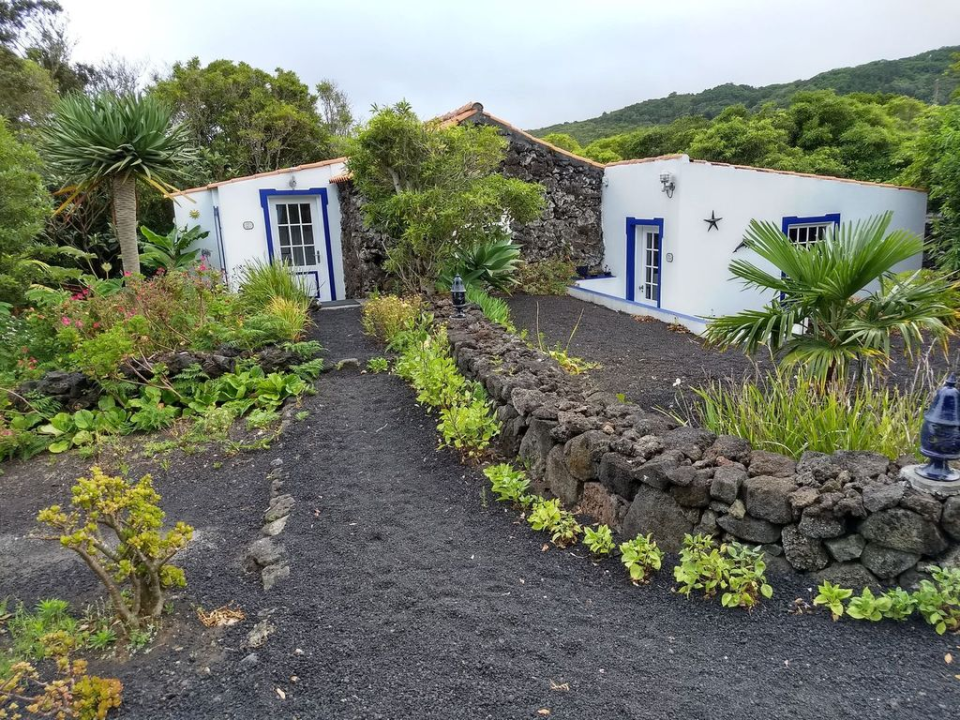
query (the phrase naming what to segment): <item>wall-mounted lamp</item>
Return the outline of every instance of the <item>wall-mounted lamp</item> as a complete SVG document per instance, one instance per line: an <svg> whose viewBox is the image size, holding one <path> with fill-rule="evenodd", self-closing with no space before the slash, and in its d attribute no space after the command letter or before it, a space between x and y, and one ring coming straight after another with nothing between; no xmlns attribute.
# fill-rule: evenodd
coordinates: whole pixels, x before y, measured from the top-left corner
<svg viewBox="0 0 960 720"><path fill-rule="evenodd" d="M288 185L289 185L290 189L295 189L297 185L296 177L291 175Z"/></svg>
<svg viewBox="0 0 960 720"><path fill-rule="evenodd" d="M662 191L666 193L668 198L672 198L676 185L673 175L669 173L662 173L660 176L660 181L662 185Z"/></svg>

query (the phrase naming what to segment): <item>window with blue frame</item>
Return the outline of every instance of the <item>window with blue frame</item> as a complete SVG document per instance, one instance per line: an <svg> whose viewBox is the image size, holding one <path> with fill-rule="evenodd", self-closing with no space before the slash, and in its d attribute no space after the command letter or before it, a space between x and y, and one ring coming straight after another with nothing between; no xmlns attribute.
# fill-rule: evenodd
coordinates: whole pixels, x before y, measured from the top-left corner
<svg viewBox="0 0 960 720"><path fill-rule="evenodd" d="M782 232L796 245L803 248L808 248L826 237L828 230L840 224L840 213L809 217L800 217L792 216L783 218L782 225Z"/></svg>

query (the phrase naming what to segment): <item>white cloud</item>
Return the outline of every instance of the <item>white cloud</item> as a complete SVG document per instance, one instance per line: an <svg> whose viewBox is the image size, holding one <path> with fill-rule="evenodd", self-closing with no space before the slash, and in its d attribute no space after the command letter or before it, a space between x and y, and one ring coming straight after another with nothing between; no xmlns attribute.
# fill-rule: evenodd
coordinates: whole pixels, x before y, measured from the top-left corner
<svg viewBox="0 0 960 720"><path fill-rule="evenodd" d="M331 76L347 91L361 115L375 102L386 103L406 97L422 116L441 113L472 100L481 100L491 112L526 128L586 117L674 91L691 93L729 81L757 85L803 78L831 68L905 56L960 41L960 4L953 0L754 0L698 1L594 0L590 3L565 0L487 0L471 3L442 0L290 0L268 3L258 0L167 0L162 3L122 0L61 0L76 38L78 58L89 62L111 53L142 60L159 69L197 54L204 62L224 57L272 70L278 66L295 71L309 84Z"/></svg>

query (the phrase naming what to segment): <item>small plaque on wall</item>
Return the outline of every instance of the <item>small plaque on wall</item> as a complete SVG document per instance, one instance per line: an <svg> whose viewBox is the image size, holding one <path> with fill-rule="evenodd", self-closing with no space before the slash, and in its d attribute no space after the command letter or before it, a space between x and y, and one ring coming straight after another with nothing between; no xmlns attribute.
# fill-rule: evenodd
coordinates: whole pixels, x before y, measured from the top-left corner
<svg viewBox="0 0 960 720"><path fill-rule="evenodd" d="M248 230L249 230L253 229L254 225L255 224L251 221L244 221L242 225L243 229Z"/></svg>

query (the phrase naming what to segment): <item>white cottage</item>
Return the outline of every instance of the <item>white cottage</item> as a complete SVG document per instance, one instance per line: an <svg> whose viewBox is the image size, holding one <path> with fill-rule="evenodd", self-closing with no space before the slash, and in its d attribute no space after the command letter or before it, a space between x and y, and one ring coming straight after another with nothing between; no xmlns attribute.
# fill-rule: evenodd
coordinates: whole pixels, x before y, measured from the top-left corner
<svg viewBox="0 0 960 720"><path fill-rule="evenodd" d="M175 220L178 227L199 225L209 233L202 248L209 252L209 261L224 271L228 281L233 282L240 267L251 261L281 258L290 262L297 274L303 277L310 292L321 301L335 301L344 298L344 286L339 205L331 179L345 172L345 157L233 179L183 191L174 196Z"/></svg>
<svg viewBox="0 0 960 720"><path fill-rule="evenodd" d="M576 261L594 265L601 254L609 275L573 281L569 291L573 296L632 314L648 315L702 332L707 318L761 306L770 299L731 280L728 265L740 254L762 265L762 261L740 244L751 219L773 221L798 244L816 242L830 226L892 211L892 226L923 235L926 210L926 193L899 186L699 161L682 154L601 165L576 157L486 113L480 103L470 103L444 117L457 122L483 122L496 125L511 143L506 173L544 182L548 196L546 218L535 227L517 228L526 256L534 261L562 246ZM209 232L204 249L232 283L238 268L254 259L287 259L320 301L339 301L363 292L362 270L380 257L372 245L383 246L355 221L347 222L340 212L356 212L355 198L351 198L344 157L235 179L183 191L174 197L177 226L198 225ZM906 270L921 267L919 255L897 269ZM570 185L584 182L583 193Z"/></svg>
<svg viewBox="0 0 960 720"><path fill-rule="evenodd" d="M861 220L890 211L893 215L890 229L904 229L923 236L926 211L926 194L913 188L693 160L684 154L607 164L604 169L602 214L605 261L613 277L577 280L569 291L574 296L632 314L648 315L702 332L706 318L764 306L771 299L730 279L729 262L742 255L764 268L765 262L740 244L751 219L774 222L796 243L815 243L828 228L841 222ZM896 268L900 271L920 268L922 259L919 255Z"/></svg>

